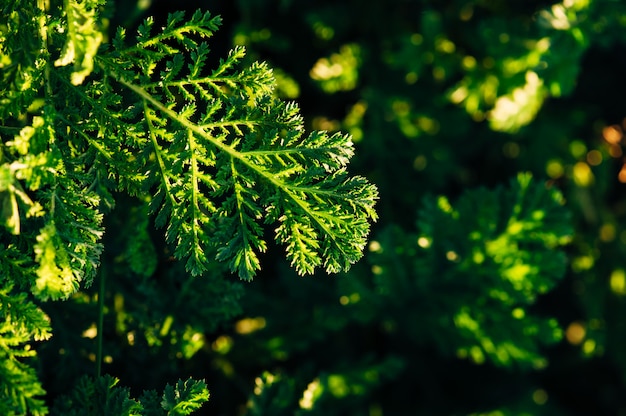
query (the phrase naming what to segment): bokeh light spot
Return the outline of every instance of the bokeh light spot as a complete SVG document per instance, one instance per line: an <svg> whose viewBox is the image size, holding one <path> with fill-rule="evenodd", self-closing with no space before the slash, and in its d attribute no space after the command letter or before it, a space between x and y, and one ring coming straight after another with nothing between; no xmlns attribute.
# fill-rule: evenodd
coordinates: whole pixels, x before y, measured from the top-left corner
<svg viewBox="0 0 626 416"><path fill-rule="evenodd" d="M626 163L624 163L618 174L618 180L622 183L626 183Z"/></svg>
<svg viewBox="0 0 626 416"><path fill-rule="evenodd" d="M622 269L615 269L611 274L609 281L610 289L611 287L612 292L618 295L626 295L626 272Z"/></svg>
<svg viewBox="0 0 626 416"><path fill-rule="evenodd" d="M504 156L508 158L513 159L517 158L520 154L520 147L517 143L513 142L508 142L503 145L503 149L502 149Z"/></svg>
<svg viewBox="0 0 626 416"><path fill-rule="evenodd" d="M599 234L600 240L603 242L609 242L613 241L616 237L616 230L614 225L612 224L604 224L600 227Z"/></svg>
<svg viewBox="0 0 626 416"><path fill-rule="evenodd" d="M221 335L211 344L211 348L216 352L220 354L225 354L229 352L233 345L233 339L230 337L225 335Z"/></svg>
<svg viewBox="0 0 626 416"><path fill-rule="evenodd" d="M583 157L587 152L587 149L586 144L579 140L575 140L571 142L569 147L570 153L574 158L579 159Z"/></svg>
<svg viewBox="0 0 626 416"><path fill-rule="evenodd" d="M582 348L583 352L587 355L591 355L596 349L596 342L591 339L587 339L583 344Z"/></svg>
<svg viewBox="0 0 626 416"><path fill-rule="evenodd" d="M455 262L459 260L459 255L455 252L451 250L446 253L446 258L450 261Z"/></svg>
<svg viewBox="0 0 626 416"><path fill-rule="evenodd" d="M602 133L603 138L610 144L619 144L622 139L623 135L622 128L618 125L612 125L603 128Z"/></svg>
<svg viewBox="0 0 626 416"><path fill-rule="evenodd" d="M477 63L475 58L472 56L467 55L463 57L462 61L462 65L465 70L470 70L475 68Z"/></svg>
<svg viewBox="0 0 626 416"><path fill-rule="evenodd" d="M564 169L563 164L558 160L553 160L555 159L548 161L546 167L546 172L551 178L556 179L561 177L564 173Z"/></svg>
<svg viewBox="0 0 626 416"><path fill-rule="evenodd" d="M579 345L583 342L586 335L586 331L585 327L583 323L578 321L570 323L566 330L565 335L568 342L573 345Z"/></svg>
<svg viewBox="0 0 626 416"><path fill-rule="evenodd" d="M252 333L264 328L266 325L266 321L264 317L258 317L254 318L245 318L238 321L235 325L235 331L238 333L243 335Z"/></svg>
<svg viewBox="0 0 626 416"><path fill-rule="evenodd" d="M587 187L593 184L594 180L594 176L588 164L584 162L579 162L574 165L573 170L573 178L575 183L580 187Z"/></svg>
<svg viewBox="0 0 626 416"><path fill-rule="evenodd" d="M596 166L601 164L603 159L603 157L601 153L597 150L592 150L587 153L586 159L588 164L592 166Z"/></svg>
<svg viewBox="0 0 626 416"><path fill-rule="evenodd" d="M525 313L524 309L520 308L515 308L512 312L512 316L516 319L522 319L525 317Z"/></svg>
<svg viewBox="0 0 626 416"><path fill-rule="evenodd" d="M419 155L414 159L413 164L413 168L416 170L420 171L424 170L427 166L428 162L426 157L423 155Z"/></svg>
<svg viewBox="0 0 626 416"><path fill-rule="evenodd" d="M422 248L426 248L430 247L431 243L431 242L428 238L424 237L419 237L417 241L418 246L419 246Z"/></svg>
<svg viewBox="0 0 626 416"><path fill-rule="evenodd" d="M369 249L371 252L378 253L382 253L383 251L382 245L377 241L376 240L372 240L369 245Z"/></svg>
<svg viewBox="0 0 626 416"><path fill-rule="evenodd" d="M538 405L544 405L548 400L548 395L546 391L542 389L538 389L533 392L532 398L534 402Z"/></svg>

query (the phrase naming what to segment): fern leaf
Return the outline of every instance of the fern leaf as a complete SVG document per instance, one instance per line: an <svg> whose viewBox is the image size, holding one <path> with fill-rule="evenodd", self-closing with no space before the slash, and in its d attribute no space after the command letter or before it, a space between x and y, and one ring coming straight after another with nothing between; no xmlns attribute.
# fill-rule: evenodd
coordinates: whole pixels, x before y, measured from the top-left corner
<svg viewBox="0 0 626 416"><path fill-rule="evenodd" d="M205 381L189 379L186 381L179 380L175 387L167 385L163 394L162 407L166 411L168 415L177 416L181 416L188 415L197 410L209 399L209 394Z"/></svg>
<svg viewBox="0 0 626 416"><path fill-rule="evenodd" d="M143 408L142 415L145 416L164 416L167 414L164 410L161 405L161 399L155 390L148 390L144 391L139 400Z"/></svg>
<svg viewBox="0 0 626 416"><path fill-rule="evenodd" d="M89 416L104 415L127 416L137 416L141 415L143 409L141 403L131 398L129 388L118 386L119 380L109 375L104 376L94 379L85 375L79 379L74 387L67 395L59 397L56 401L51 413L52 415L75 416Z"/></svg>
<svg viewBox="0 0 626 416"><path fill-rule="evenodd" d="M182 14L171 15L162 33L149 36L152 26L151 20L140 27L136 46L124 47L122 40L114 42L118 50L99 60L102 68L140 100L131 104L127 119L137 139L133 144L143 156L133 162L135 169L145 173L143 189L154 189L151 204L158 226L167 224L166 239L176 245L175 257L186 260L186 270L197 275L205 271L213 256L226 264L243 279L250 280L260 268L259 256L266 248L264 224L277 223L276 238L287 247L287 256L299 274L313 273L319 266L332 273L348 269L361 255L369 229L369 221L377 218L373 208L378 190L363 178L348 176L346 167L354 152L350 136L315 132L303 137L303 123L296 104L280 102L272 95L274 84L272 72L260 62L241 69L245 50L238 46L212 70L205 69L209 50L204 41L217 27L219 19L197 12L188 23L182 23ZM154 68L163 68L157 78Z"/></svg>
<svg viewBox="0 0 626 416"><path fill-rule="evenodd" d="M5 268L6 264L0 263L0 280L3 284L0 288L0 390L4 398L0 402L0 414L25 414L42 415L48 413L42 397L45 393L34 369L29 367L23 362L23 358L35 356L35 351L26 344L32 340L44 340L50 338L51 330L49 321L43 312L27 298L26 293L22 292L16 294L12 285L7 283L7 279L15 279L19 269Z"/></svg>
<svg viewBox="0 0 626 416"><path fill-rule="evenodd" d="M545 364L540 346L558 341L562 334L555 319L533 315L531 307L538 297L554 287L564 275L567 265L565 253L560 247L570 241L572 233L571 218L559 191L533 179L529 174L520 174L508 186L491 190L483 188L468 190L452 205L443 197L427 197L418 215L419 235L404 235L403 231L390 229L381 240L382 250L372 258L381 270L376 290L393 296L393 303L425 304L424 316L429 316L417 337L430 332L443 350L455 346L448 353L457 357L466 357L480 364L488 360L500 366L520 365L537 367ZM453 295L454 301L433 306L429 302L435 294ZM406 261L408 269L397 267ZM386 248L401 247L398 251Z"/></svg>

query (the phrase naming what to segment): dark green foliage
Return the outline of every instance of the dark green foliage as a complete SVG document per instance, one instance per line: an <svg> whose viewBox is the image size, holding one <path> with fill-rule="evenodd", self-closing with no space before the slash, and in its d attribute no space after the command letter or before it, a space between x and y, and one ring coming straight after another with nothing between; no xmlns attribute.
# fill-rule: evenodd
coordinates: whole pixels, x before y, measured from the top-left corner
<svg viewBox="0 0 626 416"><path fill-rule="evenodd" d="M482 397L485 389L500 389L499 394L521 402L521 409L533 408L533 402L524 403L515 378L547 367L544 349L562 340L562 329L554 318L536 312L537 298L561 282L567 263L561 246L569 241L572 232L570 215L559 191L531 178L528 174L521 174L506 187L470 189L452 202L443 197L426 197L418 212L417 230L404 230L392 225L376 235L369 247L371 271L360 269L360 279L347 277L334 281L290 282L287 274L261 294L247 293L242 300L250 316L265 316L266 326L257 332L233 337L231 350L223 356L230 362L277 369L256 379L250 410L251 414L271 414L270 408L286 414L366 414L373 408L392 413L412 413L431 408L438 414L453 414L469 407L470 396ZM458 378L460 392L447 384L430 383L443 368L451 374L438 376L446 380ZM475 376L502 381L473 388L468 385ZM410 404L401 398L408 394L415 398ZM254 350L254 360L245 355ZM509 389L497 384L508 383Z"/></svg>
<svg viewBox="0 0 626 416"><path fill-rule="evenodd" d="M283 75L277 91L298 97L312 128L347 129L355 138L357 153L351 167L371 178L380 188L379 220L366 264L356 265L345 279L290 284L287 269L272 271L258 294L244 295L246 316L265 318L265 329L235 338L228 357L241 373L246 351L269 350L249 368L280 374L302 393L315 376L302 368L329 369L369 353L379 355L392 351L405 359L406 371L346 413L375 415L379 404L383 414L617 414L626 408L621 392L624 388L624 276L624 214L623 119L625 22L622 2L602 1L341 1L240 0L231 6L220 5L226 26L233 20L232 39L256 58L268 59ZM537 273L527 273L529 290L516 290L501 272L508 269L487 256L480 267L462 256L460 264L447 260L448 247L485 250L485 240L468 240L466 222L480 229L474 210L493 218L507 215L490 205L513 196L508 191L480 192L470 199L468 189L499 187L526 170L532 172L538 190L546 186L562 191L574 235L562 251L533 242L507 246L505 258L538 263ZM522 358L505 361L483 350L486 338L501 346L522 348ZM437 207L438 198L424 198L426 194L445 195L456 213L465 212L462 220L453 220ZM416 244L424 225L435 237L429 251ZM463 306L478 325L478 331L470 331L460 312ZM566 223L547 218L544 227L562 236L555 226ZM462 201L472 202L471 209L461 208ZM503 293L511 298L506 302L497 298Z"/></svg>
<svg viewBox="0 0 626 416"><path fill-rule="evenodd" d="M132 347L136 330L142 335L138 341L156 348L165 339L176 345L174 354L190 358L204 345L203 333L239 311L237 288L220 278L224 271L215 264L221 260L242 279L250 280L260 268L259 253L266 251L265 228L274 223L277 239L286 246L287 257L299 274L312 273L320 266L329 272L345 271L362 256L371 220L375 220L376 188L363 178L349 176L345 169L353 152L351 136L314 131L306 137L297 105L280 101L272 94L275 82L269 67L263 63L243 64L244 49L236 47L220 62L209 61L208 39L218 27L221 19L199 10L188 18L181 12L170 14L163 29L153 30L153 19L146 19L129 45L121 28L110 45L101 46L105 37L100 16L105 0L69 0L63 3L17 1L2 6L0 65L3 70L2 85L0 169L2 296L3 387L2 408L7 413L46 413L42 400L35 398L44 392L35 374L21 359L34 355L29 342L49 338L50 325L36 304L50 300L70 300L78 310L88 308L96 298L86 292L99 272L101 283L97 299L109 298L106 290L127 292L113 295L118 333L125 332ZM83 382L61 412L131 414L140 408L124 388L114 388L117 379L109 378ZM100 268L103 250L104 218L119 201L133 206L126 219L131 227L111 265ZM209 398L205 384L190 381L165 390L162 408L169 414L189 414ZM105 305L100 301L97 324L89 325L90 314L79 326L88 339L95 329L101 343ZM151 225L165 228L165 245L154 246ZM170 249L175 259L185 260L185 272L174 267L158 267L160 261L170 263ZM105 284L117 274L138 277L129 291L126 280ZM85 346L78 342L58 349L63 356L67 348L85 356ZM137 307L127 312L124 307L124 294ZM188 278L192 276L215 273L201 281ZM54 316L58 307L47 307Z"/></svg>
<svg viewBox="0 0 626 416"><path fill-rule="evenodd" d="M59 398L51 413L59 415L95 415L120 415L127 416L140 414L141 406L139 402L130 398L130 393L128 388L121 387L117 386L118 380L108 375L95 379L85 376L78 380L77 384L73 391L66 396Z"/></svg>
<svg viewBox="0 0 626 416"><path fill-rule="evenodd" d="M182 416L191 414L209 399L209 395L206 384L202 381L188 380L184 382L180 379L175 386L167 385L160 398L155 391L147 391L143 393L139 400L132 399L128 388L117 386L119 380L108 375L95 379L86 376L80 379L71 393L58 399L52 411L52 415L83 416L114 415L125 416L137 415L152 416Z"/></svg>
<svg viewBox="0 0 626 416"><path fill-rule="evenodd" d="M255 380L254 393L248 405L250 415L339 415L353 412L358 407L362 398L370 396L380 385L397 376L404 364L396 358L390 358L374 365L369 358L363 362L355 362L337 369L329 369L313 379L302 391L297 391L295 379L278 374L274 375L266 372Z"/></svg>
<svg viewBox="0 0 626 416"><path fill-rule="evenodd" d="M35 353L30 344L31 340L42 341L47 339L51 336L49 323L44 313L28 300L26 294L14 291L7 281L7 276L2 275L0 294L0 351L0 413L8 415L29 413L35 415L42 415L46 413L47 408L40 396L45 393L35 371L21 361L26 357L33 357Z"/></svg>
<svg viewBox="0 0 626 416"><path fill-rule="evenodd" d="M236 415L578 415L624 413L626 280L624 130L625 6L614 0L532 0L520 2L469 0L314 1L264 0L158 2L127 0L16 0L0 4L0 224L0 412L4 414L72 414L99 413L159 415L188 413ZM370 220L380 217L366 246ZM112 375L94 379L80 377L100 372ZM299 104L281 102L277 97L296 98ZM366 259L352 266L365 247Z"/></svg>
<svg viewBox="0 0 626 416"><path fill-rule="evenodd" d="M482 189L467 191L452 206L445 197L427 197L419 214L417 233L406 233L396 228L388 229L374 246L372 259L375 269L373 284L378 297L401 308L415 302L424 320L414 338L417 343L433 343L444 353L482 363L487 359L498 365L509 366L513 363L537 368L546 365L540 353L540 344L549 344L561 339L562 333L555 320L529 316L528 308L541 295L554 288L564 274L567 264L565 253L557 248L569 241L572 231L569 212L564 208L562 196L556 189L546 189L545 184L533 182L529 175L519 175L508 189L500 188L493 191ZM455 304L428 301L431 296L443 296L455 293Z"/></svg>
<svg viewBox="0 0 626 416"><path fill-rule="evenodd" d="M280 375L276 375L266 372L255 379L254 395L251 399L249 406L249 415L261 416L272 412L277 415L285 415L292 414L292 410L297 404L297 392L295 388L293 379L284 379Z"/></svg>

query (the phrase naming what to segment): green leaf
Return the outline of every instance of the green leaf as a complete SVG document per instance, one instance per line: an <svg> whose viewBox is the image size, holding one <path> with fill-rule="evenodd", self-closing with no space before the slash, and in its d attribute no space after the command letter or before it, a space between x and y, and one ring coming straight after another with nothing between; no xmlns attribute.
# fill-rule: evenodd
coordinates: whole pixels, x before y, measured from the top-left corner
<svg viewBox="0 0 626 416"><path fill-rule="evenodd" d="M94 64L94 60L103 37L102 33L99 29L98 24L98 8L104 4L104 0L65 0L64 5L67 21L67 36L61 56L54 63L55 66L65 66L73 62L74 66L71 76L71 81L73 85L78 85L82 84L84 80L93 70Z"/></svg>
<svg viewBox="0 0 626 416"><path fill-rule="evenodd" d="M142 414L142 404L130 397L130 389L118 386L119 380L109 375L104 376L94 379L85 375L79 379L73 389L66 395L59 397L56 401L51 413L52 415L75 416L96 416L100 415L123 416L138 416Z"/></svg>
<svg viewBox="0 0 626 416"><path fill-rule="evenodd" d="M38 96L44 81L44 63L48 57L46 42L41 32L42 28L46 26L46 16L43 10L29 2L21 1L3 2L0 18L0 78L0 119L19 116L29 107Z"/></svg>
<svg viewBox="0 0 626 416"><path fill-rule="evenodd" d="M0 413L9 415L14 414L22 414L43 415L47 413L47 408L42 397L45 393L37 376L37 372L24 362L26 358L35 356L35 352L28 343L32 340L40 341L50 338L51 334L49 319L40 309L27 298L26 293L15 290L10 283L6 283L7 279L15 277L7 274L10 269L2 267L0 271L0 281L2 285L0 289L0 391L2 395L0 402Z"/></svg>
<svg viewBox="0 0 626 416"><path fill-rule="evenodd" d="M452 356L465 358L479 364L489 361L501 366L513 365L542 367L546 364L541 353L541 345L554 343L561 339L562 333L555 318L533 315L531 307L540 296L556 286L564 276L567 264L565 252L560 248L569 242L573 231L569 212L559 191L531 178L530 174L520 174L508 186L494 189L479 188L467 190L452 204L444 197L425 197L419 214L417 235L405 234L402 230L390 228L381 235L380 248L372 259L380 273L375 278L376 292L390 297L394 305L424 305L421 313L427 317L414 335L421 344L425 333L432 334L430 341ZM432 303L432 297L442 298L441 303Z"/></svg>
<svg viewBox="0 0 626 416"><path fill-rule="evenodd" d="M119 380L109 375L105 375L95 379L86 375L79 379L73 389L67 394L56 399L51 415L74 416L96 416L100 415L123 416L135 416L188 415L197 410L209 399L209 393L204 382L190 379L184 382L179 380L175 387L167 385L161 398L153 391L144 391L139 400L133 399L130 395L130 389L118 385Z"/></svg>
<svg viewBox="0 0 626 416"><path fill-rule="evenodd" d="M161 400L159 396L156 391L152 390L147 390L149 391L144 391L139 400L143 408L142 415L145 416L164 416L167 414L161 406Z"/></svg>
<svg viewBox="0 0 626 416"><path fill-rule="evenodd" d="M162 408L167 411L167 415L176 416L188 415L199 409L209 398L209 393L204 381L189 379L184 382L180 379L174 388L168 384L163 392Z"/></svg>
<svg viewBox="0 0 626 416"><path fill-rule="evenodd" d="M250 280L260 268L260 254L266 250L265 224L277 223L276 238L287 247L287 257L299 274L312 273L320 266L330 273L345 271L360 258L369 230L369 221L377 219L374 204L377 198L377 189L362 177L349 177L346 167L354 151L349 135L314 132L303 138L303 123L296 104L280 102L273 94L275 83L268 66L260 62L241 69L244 48L237 47L211 71L204 70L209 50L203 40L213 33L220 21L198 11L189 22L182 23L182 14L171 15L161 34L151 34L152 23L149 19L140 28L136 46L125 47L120 39L114 44L121 49L99 59L104 70L135 95L137 101L128 103L130 110L125 118L136 139L131 145L141 156L132 161L133 170L145 173L142 188L154 192L151 204L158 225L166 225L166 241L176 244L175 257L186 260L186 270L195 275L203 273L213 259L223 261L244 280ZM154 73L156 68L165 68L158 74Z"/></svg>
<svg viewBox="0 0 626 416"><path fill-rule="evenodd" d="M51 298L55 300L62 298L66 298L77 290L79 279L74 275L74 271L70 264L70 258L66 248L59 236L54 222L49 222L41 231L37 238L37 243L34 248L35 254L35 259L39 265L37 272L37 279L33 288L33 293L37 296L43 299Z"/></svg>

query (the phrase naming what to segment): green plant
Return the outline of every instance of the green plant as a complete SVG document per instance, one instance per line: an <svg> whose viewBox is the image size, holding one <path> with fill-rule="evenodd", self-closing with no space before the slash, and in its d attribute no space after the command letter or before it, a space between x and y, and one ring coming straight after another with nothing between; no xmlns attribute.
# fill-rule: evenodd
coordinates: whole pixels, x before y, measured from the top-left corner
<svg viewBox="0 0 626 416"><path fill-rule="evenodd" d="M246 351L256 352L250 365L260 362L267 371L258 376L250 403L250 414L312 414L327 415L364 414L378 408L386 414L456 414L499 409L498 404L520 407L514 414L550 414L556 410L548 406L538 406L526 393L538 389L530 374L541 373L549 364L545 351L563 339L563 332L556 318L537 311L539 300L562 282L567 266L567 258L562 247L572 241L571 215L560 192L526 174L520 174L505 187L468 189L454 200L441 196L425 196L413 228L389 225L373 235L366 262L359 263L348 278L319 282L292 282L288 275L261 294L252 291L244 295L247 314L265 317L266 327L253 334L242 334L232 339L230 350L222 356L241 369L247 361ZM411 395L410 404L400 398ZM497 399L484 400L493 392ZM449 374L439 375L443 367ZM296 366L285 365L294 359Z"/></svg>
<svg viewBox="0 0 626 416"><path fill-rule="evenodd" d="M305 137L298 106L275 99L272 72L264 63L243 66L244 48L234 48L225 60L210 61L207 40L219 26L221 19L199 11L186 20L182 13L171 14L159 32L149 18L139 28L136 38L130 42L121 28L108 44L100 17L105 0L67 0L62 4L40 0L36 7L23 0L3 4L0 25L0 131L2 135L0 185L2 232L0 259L0 315L4 320L0 337L0 413L5 414L47 414L41 383L25 358L35 355L31 343L51 338L51 326L42 302L78 297L100 274L98 339L101 343L107 271L99 270L105 230L103 220L119 200L131 196L135 209L130 215L138 232L128 238L126 258L135 272L149 277L157 258L150 246L145 216L152 213L157 228L165 227L165 239L190 276L200 276L220 261L244 280L251 280L260 268L259 254L266 250L266 229L273 225L276 240L286 247L286 257L299 274L309 274L320 268L330 273L345 271L362 256L371 220L375 220L376 188L360 176L349 176L345 168L354 152L350 136L315 131ZM117 382L110 377L80 383L75 397L63 399L60 408L67 413L74 403L109 394ZM115 390L116 412L126 415L141 411L147 400L132 401L124 390ZM196 381L181 407L208 399L204 386ZM97 376L100 372L101 353L98 347ZM179 383L177 392L188 391ZM166 389L165 398L176 394ZM165 405L170 414L180 414Z"/></svg>
<svg viewBox="0 0 626 416"><path fill-rule="evenodd" d="M94 380L88 377L84 377L78 380L74 389L55 403L52 413L60 415L136 415L140 414L152 416L167 415L187 415L197 410L209 399L209 395L206 384L202 381L187 380L186 382L180 381L174 386L167 385L160 398L155 391L144 391L138 400L132 399L128 388L117 386L119 381L109 375L105 375Z"/></svg>

